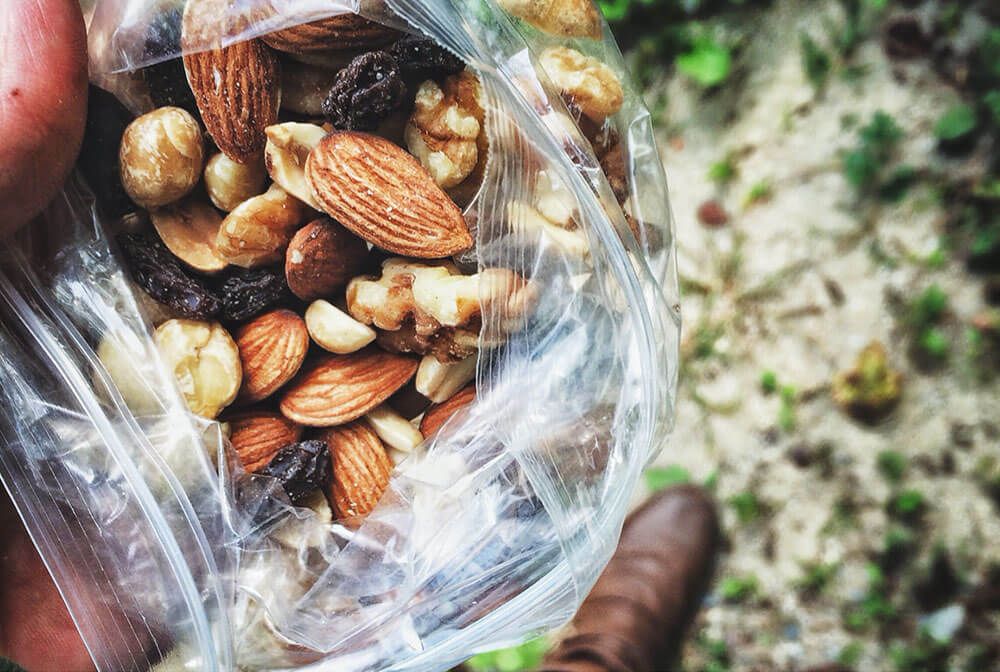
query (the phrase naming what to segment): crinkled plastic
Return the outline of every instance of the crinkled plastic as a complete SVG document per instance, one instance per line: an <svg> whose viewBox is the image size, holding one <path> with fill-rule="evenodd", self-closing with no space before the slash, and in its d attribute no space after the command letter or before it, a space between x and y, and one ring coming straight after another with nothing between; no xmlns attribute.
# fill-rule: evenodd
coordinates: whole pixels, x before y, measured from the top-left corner
<svg viewBox="0 0 1000 672"><path fill-rule="evenodd" d="M515 269L537 287L537 305L528 322L517 322L503 302L492 302L483 315L483 335L515 332L503 340L482 337L476 401L398 466L378 507L362 521L330 521L312 509L292 507L270 478L243 474L217 425L189 415L150 338L155 312L131 283L111 241L115 224L81 178L75 176L46 216L3 253L0 281L1 476L47 563L100 670L443 670L479 651L518 641L559 625L570 618L612 553L633 491L648 460L659 451L670 428L677 374L679 318L670 212L649 116L635 90L626 87L625 105L612 121L623 145L629 198L621 208L591 148L538 64L545 47L566 43L609 64L624 78L622 59L606 28L604 40L555 38L511 16L493 2L478 0L389 0L379 7L314 0L234 0L208 49L348 10L432 38L463 58L483 82L491 154L482 186L465 213L478 242L462 264ZM89 25L93 78L138 112L150 106L136 71L170 54L147 55L141 39L150 24L181 3L176 0L99 0ZM580 233L554 231L532 217L543 184L575 202Z"/></svg>

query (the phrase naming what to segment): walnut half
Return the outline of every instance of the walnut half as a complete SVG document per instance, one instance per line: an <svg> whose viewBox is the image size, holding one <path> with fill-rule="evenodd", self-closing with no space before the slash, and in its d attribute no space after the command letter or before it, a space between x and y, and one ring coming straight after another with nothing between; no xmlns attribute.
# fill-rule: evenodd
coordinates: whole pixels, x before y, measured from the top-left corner
<svg viewBox="0 0 1000 672"><path fill-rule="evenodd" d="M473 174L480 162L480 138L483 128L483 110L481 106L479 82L471 72L464 71L446 79L441 87L433 79L423 82L416 93L414 110L405 130L405 140L410 151L430 173L438 185L445 189L457 186Z"/></svg>

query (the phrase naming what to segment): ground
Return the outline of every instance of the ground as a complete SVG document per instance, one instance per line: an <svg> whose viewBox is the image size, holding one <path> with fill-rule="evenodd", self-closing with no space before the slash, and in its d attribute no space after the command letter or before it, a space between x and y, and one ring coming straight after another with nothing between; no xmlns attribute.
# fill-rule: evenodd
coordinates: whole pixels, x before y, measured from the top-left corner
<svg viewBox="0 0 1000 672"><path fill-rule="evenodd" d="M891 162L936 174L976 174L984 160L980 151L949 159L936 150L935 124L960 96L924 59L902 64L887 57L878 29L858 46L850 61L864 71L833 73L819 92L803 67L799 34L822 35L844 19L841 2L777 2L759 14L740 59L743 81L708 94L680 73L652 83L646 97L662 100L661 144L676 221L684 314L683 370L675 433L657 466L713 487L722 506L727 545L715 584L684 658L687 670L795 670L840 659L864 670L917 670L928 655L958 670L968 658L996 663L1000 618L968 607L969 596L988 587L1000 559L1000 517L996 503L979 483L1000 454L1000 381L976 355L969 327L985 309L983 282L947 244L948 201L941 199L935 182L915 183L895 202L870 203L846 177L843 158L879 111L902 131ZM882 421L871 425L851 417L835 403L830 384L874 340L885 345L889 366L902 374L899 405ZM931 358L916 345L911 307L920 299L944 302ZM929 568L935 558L956 577L937 584Z"/></svg>

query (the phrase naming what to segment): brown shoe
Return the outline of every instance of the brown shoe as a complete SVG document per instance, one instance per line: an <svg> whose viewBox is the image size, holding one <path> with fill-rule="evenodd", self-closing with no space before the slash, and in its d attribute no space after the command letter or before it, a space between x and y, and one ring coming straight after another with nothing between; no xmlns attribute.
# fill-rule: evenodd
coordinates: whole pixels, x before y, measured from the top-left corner
<svg viewBox="0 0 1000 672"><path fill-rule="evenodd" d="M697 610L712 573L719 537L719 530L714 504L702 490L693 486L678 486L657 493L626 519L618 549L572 622L571 635L547 655L539 672L651 672L665 669L678 653L684 633Z"/></svg>

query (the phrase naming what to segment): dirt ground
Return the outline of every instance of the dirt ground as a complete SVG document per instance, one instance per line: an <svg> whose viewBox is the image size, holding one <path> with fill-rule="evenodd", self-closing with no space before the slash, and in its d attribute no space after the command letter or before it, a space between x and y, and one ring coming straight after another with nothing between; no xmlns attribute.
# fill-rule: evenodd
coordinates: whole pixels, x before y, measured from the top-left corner
<svg viewBox="0 0 1000 672"><path fill-rule="evenodd" d="M661 144L676 219L684 319L684 362L675 433L658 466L684 468L695 482L709 481L721 504L727 544L716 582L684 657L687 670L797 670L839 659L859 670L918 670L926 659L946 661L940 669L991 669L998 645L998 614L970 608L970 598L990 587L990 572L1000 565L1000 514L980 480L1000 452L1000 378L986 374L965 343L967 327L984 308L983 282L941 244L948 207L928 185L917 184L895 203L863 204L843 173L841 154L856 144L859 131L878 110L890 115L902 132L896 161L936 171L975 173L983 158L975 153L952 160L935 151L934 125L959 96L924 60L903 64L888 59L877 31L860 46L853 60L865 65L862 77L832 76L819 94L804 73L798 35L819 33L841 18L839 2L778 2L761 13L741 58L740 83L709 95L679 75L653 85L648 95L666 100ZM872 340L884 344L890 367L902 373L900 402L885 420L871 425L851 417L834 402L830 384ZM934 284L947 299L939 331L953 346L933 367L913 356L907 306ZM724 185L708 175L727 155L735 172Z"/></svg>

